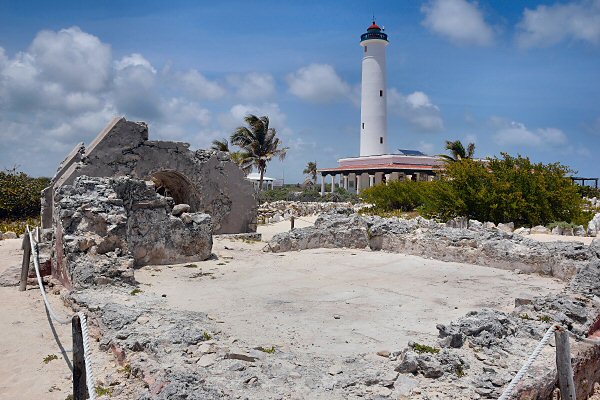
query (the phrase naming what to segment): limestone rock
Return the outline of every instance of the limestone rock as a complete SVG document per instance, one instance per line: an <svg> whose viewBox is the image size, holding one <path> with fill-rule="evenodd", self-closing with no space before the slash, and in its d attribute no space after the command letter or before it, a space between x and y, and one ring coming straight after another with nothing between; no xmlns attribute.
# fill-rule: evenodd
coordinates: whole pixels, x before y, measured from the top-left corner
<svg viewBox="0 0 600 400"><path fill-rule="evenodd" d="M171 215L171 201L157 193L143 181L125 177L109 178L94 178L82 176L76 179L72 185L63 185L57 193L55 205L57 220L54 246L57 260L56 272L63 283L77 287L121 281L133 282L133 265L159 264L198 261L208 258L212 250L212 223L209 215L198 213L189 214L192 222L186 225L182 220Z"/></svg>
<svg viewBox="0 0 600 400"><path fill-rule="evenodd" d="M573 229L573 235L576 236L582 237L586 236L586 232L585 228L581 225L579 225L574 228Z"/></svg>
<svg viewBox="0 0 600 400"><path fill-rule="evenodd" d="M173 216L179 216L184 213L186 213L190 211L190 206L187 204L178 204L174 206L171 212Z"/></svg>
<svg viewBox="0 0 600 400"><path fill-rule="evenodd" d="M540 225L531 227L530 234L550 234L551 232L549 229L544 226Z"/></svg>
<svg viewBox="0 0 600 400"><path fill-rule="evenodd" d="M510 223L500 223L497 225L497 229L504 232L508 233L512 233L514 230L514 223L512 222L508 222Z"/></svg>
<svg viewBox="0 0 600 400"><path fill-rule="evenodd" d="M530 233L530 229L525 227L522 227L517 229L512 233L516 234L523 235L529 235Z"/></svg>
<svg viewBox="0 0 600 400"><path fill-rule="evenodd" d="M4 240L5 239L17 239L18 237L16 233L11 231L6 231L8 232L4 232L2 236Z"/></svg>

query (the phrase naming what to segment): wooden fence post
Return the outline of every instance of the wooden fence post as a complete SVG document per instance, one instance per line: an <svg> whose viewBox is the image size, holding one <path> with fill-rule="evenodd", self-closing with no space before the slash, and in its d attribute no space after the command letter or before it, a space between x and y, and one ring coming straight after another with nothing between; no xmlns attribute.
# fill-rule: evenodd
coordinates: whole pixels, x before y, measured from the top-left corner
<svg viewBox="0 0 600 400"><path fill-rule="evenodd" d="M290 220L291 226L290 230L293 230L294 228L295 222L295 218L292 214L292 216L290 216Z"/></svg>
<svg viewBox="0 0 600 400"><path fill-rule="evenodd" d="M28 232L26 232L22 244L22 249L24 250L23 254L22 267L20 281L19 291L25 291L27 283L31 255L31 251L30 238Z"/></svg>
<svg viewBox="0 0 600 400"><path fill-rule="evenodd" d="M576 396L573 373L568 332L562 327L557 327L555 332L556 354L556 359L560 392L562 400L576 400Z"/></svg>
<svg viewBox="0 0 600 400"><path fill-rule="evenodd" d="M75 315L72 319L73 357L73 394L74 400L84 400L89 398L87 385L86 382L86 372L84 354L83 339L81 327L81 322L79 316Z"/></svg>

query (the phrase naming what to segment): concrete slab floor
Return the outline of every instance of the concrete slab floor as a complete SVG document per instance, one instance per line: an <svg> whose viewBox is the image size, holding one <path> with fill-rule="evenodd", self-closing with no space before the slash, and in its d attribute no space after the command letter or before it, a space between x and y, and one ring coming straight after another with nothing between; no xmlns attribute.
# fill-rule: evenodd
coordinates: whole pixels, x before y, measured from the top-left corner
<svg viewBox="0 0 600 400"><path fill-rule="evenodd" d="M565 283L552 278L465 264L444 262L399 254L349 249L318 249L278 254L262 253L263 242L251 243L218 239L212 248L218 259L197 263L195 267L181 265L144 267L135 273L144 291L167 295L166 300L171 307L208 313L212 318L223 322L222 330L228 334L258 345L341 356L385 350L395 351L405 347L410 340L435 345L437 336L436 324L449 322L472 310L488 307L508 311L513 309L515 297L541 295L561 290Z"/></svg>

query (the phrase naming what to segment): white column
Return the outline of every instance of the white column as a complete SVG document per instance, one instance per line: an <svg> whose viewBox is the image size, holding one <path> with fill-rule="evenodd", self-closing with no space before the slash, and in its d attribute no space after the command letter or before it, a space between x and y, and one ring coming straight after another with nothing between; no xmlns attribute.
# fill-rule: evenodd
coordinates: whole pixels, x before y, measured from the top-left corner
<svg viewBox="0 0 600 400"><path fill-rule="evenodd" d="M405 180L408 181L412 180L412 175L408 174L405 174Z"/></svg>
<svg viewBox="0 0 600 400"><path fill-rule="evenodd" d="M355 174L356 188L356 193L359 194L360 194L361 188L361 184L362 174Z"/></svg>
<svg viewBox="0 0 600 400"><path fill-rule="evenodd" d="M336 178L337 176L336 174L332 174L331 179L331 193L334 193L335 189Z"/></svg>
<svg viewBox="0 0 600 400"><path fill-rule="evenodd" d="M348 190L349 176L347 175L343 175L342 179L343 181L343 187L346 191Z"/></svg>
<svg viewBox="0 0 600 400"><path fill-rule="evenodd" d="M385 174L386 184L387 186L391 180L391 173L387 173L389 174Z"/></svg>
<svg viewBox="0 0 600 400"><path fill-rule="evenodd" d="M375 176L374 174L369 174L369 187L373 187L374 186Z"/></svg>
<svg viewBox="0 0 600 400"><path fill-rule="evenodd" d="M325 192L325 181L326 175L321 175L321 196L324 196Z"/></svg>

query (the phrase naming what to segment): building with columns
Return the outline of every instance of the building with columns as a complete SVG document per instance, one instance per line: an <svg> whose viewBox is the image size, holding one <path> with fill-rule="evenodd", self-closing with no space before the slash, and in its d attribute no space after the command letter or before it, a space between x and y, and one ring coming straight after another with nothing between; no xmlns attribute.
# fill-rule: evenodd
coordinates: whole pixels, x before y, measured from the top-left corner
<svg viewBox="0 0 600 400"><path fill-rule="evenodd" d="M337 167L320 169L321 180L321 194L325 194L325 183L329 176L331 180L331 191L334 192L336 186L358 193L363 189L378 184L396 180L432 180L435 176L435 172L443 163L438 157L426 155L416 150L399 150L398 153L390 154L388 146L386 56L386 49L389 43L387 34L374 22L361 37L360 45L363 47L361 95L360 156L340 159Z"/></svg>

